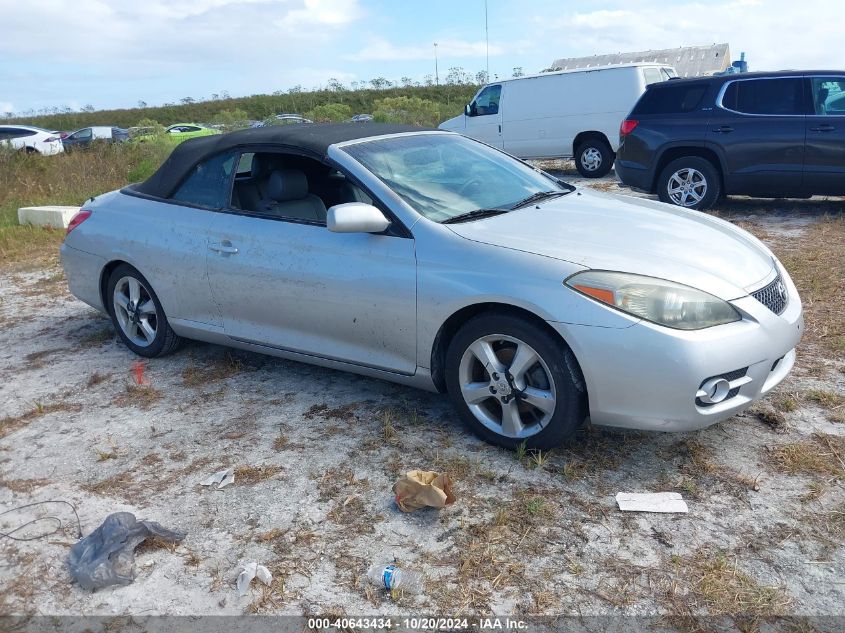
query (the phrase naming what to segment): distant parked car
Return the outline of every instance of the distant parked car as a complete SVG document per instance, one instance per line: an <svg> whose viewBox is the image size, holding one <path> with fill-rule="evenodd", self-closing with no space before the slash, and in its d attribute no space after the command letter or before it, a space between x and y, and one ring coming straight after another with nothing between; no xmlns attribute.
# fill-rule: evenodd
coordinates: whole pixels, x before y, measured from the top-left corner
<svg viewBox="0 0 845 633"><path fill-rule="evenodd" d="M812 195L845 195L845 71L791 71L771 73L755 73L679 80L650 86L621 126L616 172L624 184L657 194L662 201L691 209L708 209L722 196L733 194L761 197L808 197Z"/></svg>
<svg viewBox="0 0 845 633"><path fill-rule="evenodd" d="M63 146L59 132L46 130L38 127L21 125L0 125L0 146L10 147L21 152L52 155L63 152Z"/></svg>
<svg viewBox="0 0 845 633"><path fill-rule="evenodd" d="M297 114L291 114L279 114L275 116L276 121L275 122L276 125L281 124L308 124L313 123L313 121L302 116Z"/></svg>
<svg viewBox="0 0 845 633"><path fill-rule="evenodd" d="M364 122L368 122L373 121L373 116L370 114L356 114L349 119L349 122L358 122L356 123Z"/></svg>
<svg viewBox="0 0 845 633"><path fill-rule="evenodd" d="M94 141L111 142L123 142L129 140L129 135L127 130L121 128L108 126L95 126L80 129L62 138L62 141L65 151L75 148L89 147Z"/></svg>
<svg viewBox="0 0 845 633"><path fill-rule="evenodd" d="M595 178L607 175L613 164L617 145L619 124L649 84L660 82L677 76L672 67L653 63L640 63L553 72L499 81L482 87L460 116L447 120L440 125L441 129L459 132L524 159L574 158L579 173L584 177Z"/></svg>
<svg viewBox="0 0 845 633"><path fill-rule="evenodd" d="M193 138L221 134L221 131L213 128L195 124L178 123L167 127L164 131L165 136L174 140L181 141ZM137 142L145 142L155 137L155 128L149 127L134 127L129 129L128 133L131 139Z"/></svg>

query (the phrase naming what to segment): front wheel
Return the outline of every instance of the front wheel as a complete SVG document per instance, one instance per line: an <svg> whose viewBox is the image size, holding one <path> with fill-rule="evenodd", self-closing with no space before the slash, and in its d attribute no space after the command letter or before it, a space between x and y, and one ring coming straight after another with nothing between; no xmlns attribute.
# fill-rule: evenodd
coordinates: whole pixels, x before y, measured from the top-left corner
<svg viewBox="0 0 845 633"><path fill-rule="evenodd" d="M669 163L660 174L657 185L659 199L663 202L690 209L703 210L710 209L721 197L721 185L718 173L711 162L703 158L695 156L678 158Z"/></svg>
<svg viewBox="0 0 845 633"><path fill-rule="evenodd" d="M447 388L454 405L470 429L481 438L493 444L513 449L523 442L530 448L550 449L573 435L583 423L587 410L586 390L581 372L574 355L560 339L529 321L510 315L486 314L472 318L457 332L448 349L445 368Z"/></svg>
<svg viewBox="0 0 845 633"><path fill-rule="evenodd" d="M114 326L126 346L138 355L150 358L163 356L172 352L180 345L182 339L171 329L159 300L148 281L134 268L123 263L111 273L107 285L110 312Z"/></svg>
<svg viewBox="0 0 845 633"><path fill-rule="evenodd" d="M605 176L609 173L614 161L614 154L608 144L602 140L598 139L591 139L581 143L576 150L575 155L575 159L576 167L580 175L586 178L597 178Z"/></svg>

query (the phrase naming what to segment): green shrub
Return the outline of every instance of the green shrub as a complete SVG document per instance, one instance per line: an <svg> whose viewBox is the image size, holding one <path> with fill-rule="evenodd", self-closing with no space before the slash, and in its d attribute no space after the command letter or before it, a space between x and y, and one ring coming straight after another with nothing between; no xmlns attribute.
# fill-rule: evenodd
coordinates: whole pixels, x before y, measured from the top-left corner
<svg viewBox="0 0 845 633"><path fill-rule="evenodd" d="M345 104L337 103L327 103L329 104L318 105L306 114L306 117L315 122L336 122L348 120L352 115L352 111L351 107Z"/></svg>
<svg viewBox="0 0 845 633"><path fill-rule="evenodd" d="M440 121L440 109L437 103L417 97L400 96L381 99L376 101L373 116L375 120L381 122L400 123L424 126L436 126Z"/></svg>

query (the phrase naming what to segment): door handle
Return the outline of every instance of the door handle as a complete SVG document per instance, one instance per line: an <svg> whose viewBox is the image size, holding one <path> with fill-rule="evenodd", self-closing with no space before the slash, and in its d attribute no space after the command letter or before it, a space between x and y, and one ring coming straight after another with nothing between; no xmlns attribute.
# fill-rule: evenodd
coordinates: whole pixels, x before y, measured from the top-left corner
<svg viewBox="0 0 845 633"><path fill-rule="evenodd" d="M230 242L225 242L221 243L213 243L208 246L210 250L224 254L237 254L239 251L237 247L232 246Z"/></svg>
<svg viewBox="0 0 845 633"><path fill-rule="evenodd" d="M721 133L728 133L733 131L733 128L730 126L724 125L717 128L713 128L712 132Z"/></svg>
<svg viewBox="0 0 845 633"><path fill-rule="evenodd" d="M822 125L811 127L810 130L816 132L828 132L836 130L834 125L828 124L822 124Z"/></svg>

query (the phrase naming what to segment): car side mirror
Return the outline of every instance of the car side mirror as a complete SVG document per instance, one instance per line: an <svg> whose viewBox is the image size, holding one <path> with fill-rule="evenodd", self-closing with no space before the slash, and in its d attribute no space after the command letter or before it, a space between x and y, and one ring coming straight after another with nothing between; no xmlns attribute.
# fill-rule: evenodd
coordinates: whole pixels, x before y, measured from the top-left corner
<svg viewBox="0 0 845 633"><path fill-rule="evenodd" d="M470 104L466 104L464 110L465 117L466 116L471 116L471 108Z"/></svg>
<svg viewBox="0 0 845 633"><path fill-rule="evenodd" d="M359 202L353 202L335 205L329 208L327 214L327 227L331 232L346 233L380 233L387 229L391 223L379 209L372 205Z"/></svg>

